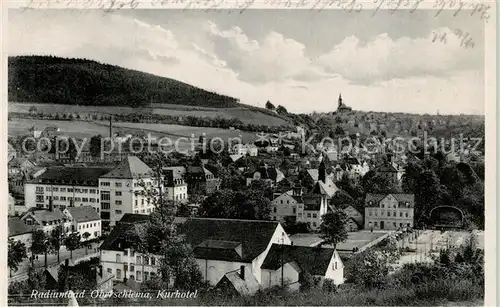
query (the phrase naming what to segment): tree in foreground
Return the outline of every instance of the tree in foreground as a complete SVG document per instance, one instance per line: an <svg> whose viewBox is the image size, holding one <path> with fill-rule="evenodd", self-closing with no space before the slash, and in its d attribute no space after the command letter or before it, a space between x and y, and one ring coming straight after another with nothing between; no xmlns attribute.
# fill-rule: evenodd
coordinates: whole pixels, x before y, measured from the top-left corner
<svg viewBox="0 0 500 307"><path fill-rule="evenodd" d="M31 248L32 256L32 264L36 255L39 255L49 253L51 249L51 245L47 244L49 240L50 241L48 237L44 231L40 230L36 230L33 232Z"/></svg>
<svg viewBox="0 0 500 307"><path fill-rule="evenodd" d="M12 275L12 271L16 272L18 269L19 265L27 256L26 247L24 243L18 240L9 239L8 242L8 266L10 270L10 274Z"/></svg>
<svg viewBox="0 0 500 307"><path fill-rule="evenodd" d="M71 259L73 259L73 251L79 248L81 245L80 240L81 242L81 237L79 233L77 232L73 232L75 233L71 233L68 237L66 237L64 242L67 249L71 251L70 252Z"/></svg>
<svg viewBox="0 0 500 307"><path fill-rule="evenodd" d="M154 255L159 256L159 276L154 279L159 282L162 289L167 289L173 284L174 287L180 289L197 289L202 283L202 277L194 257L192 249L182 236L178 233L178 225L174 223L175 214L178 208L172 203L167 200L165 195L161 194L158 189L152 189L141 183L143 189L140 194L150 199L156 208L149 216L148 222L137 227L126 236L129 243L138 253L146 255ZM147 282L142 286L157 288L159 285L153 286L151 282Z"/></svg>
<svg viewBox="0 0 500 307"><path fill-rule="evenodd" d="M334 210L336 211L329 212L322 216L322 222L320 226L320 237L324 240L322 244L332 244L336 250L337 244L343 242L347 240L348 236L346 225L348 217L343 211L339 210Z"/></svg>
<svg viewBox="0 0 500 307"><path fill-rule="evenodd" d="M57 259L59 263L60 261L60 249L63 238L63 227L60 225L53 229L53 230L49 239L49 241L53 251L57 254Z"/></svg>

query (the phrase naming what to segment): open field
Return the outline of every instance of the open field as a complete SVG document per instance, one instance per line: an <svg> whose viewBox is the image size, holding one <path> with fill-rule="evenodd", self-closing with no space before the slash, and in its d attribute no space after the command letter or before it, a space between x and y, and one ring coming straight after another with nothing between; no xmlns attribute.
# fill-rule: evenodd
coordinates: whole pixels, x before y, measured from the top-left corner
<svg viewBox="0 0 500 307"><path fill-rule="evenodd" d="M156 134L163 135L161 134L183 137L193 137L198 139L204 132L207 138L219 137L226 141L229 138L241 137L243 142L254 142L257 138L256 133L234 130L217 128L185 126L172 124L147 124L141 123L117 122L113 126L122 129L129 129L142 130L146 132L152 132L152 134ZM103 125L106 125L106 122L102 122Z"/></svg>
<svg viewBox="0 0 500 307"><path fill-rule="evenodd" d="M150 134L154 138L162 138L167 137L174 144L178 140L176 149L182 151L193 150L193 146L197 146L199 137L204 132L207 138L219 137L226 142L230 138L234 138L241 137L242 142L254 142L257 138L255 133L246 132L235 130L216 128L196 127L167 124L150 124L119 122L113 123L113 132L118 132L124 134L133 134L143 133ZM90 139L91 137L99 134L105 137L109 137L109 123L105 121L86 122L84 121L64 121L44 120L14 119L8 122L8 132L9 136L20 136L29 134L29 129L34 125L41 130L49 126L57 126L60 130L60 135L71 137L78 139ZM189 138L193 137L194 141L182 139L178 138Z"/></svg>
<svg viewBox="0 0 500 307"><path fill-rule="evenodd" d="M9 136L20 136L29 134L29 130L33 125L42 130L49 126L58 126L61 134L77 138L89 138L100 133L103 136L109 136L109 128L92 122L74 121L63 121L41 120L18 119L8 120L8 132Z"/></svg>
<svg viewBox="0 0 500 307"><path fill-rule="evenodd" d="M278 117L244 107L222 108L216 108L189 106L166 104L153 104L149 107L131 108L133 107L95 106L74 105L52 104L30 103L8 102L8 108L9 112L24 113L29 113L29 109L34 105L39 113L50 114L61 113L59 114L70 113L93 113L105 115L124 115L137 113L138 114L152 114L176 116L210 117L212 118L219 117L227 119L236 118L240 119L243 123L248 124L265 125L274 126L287 125L286 121Z"/></svg>

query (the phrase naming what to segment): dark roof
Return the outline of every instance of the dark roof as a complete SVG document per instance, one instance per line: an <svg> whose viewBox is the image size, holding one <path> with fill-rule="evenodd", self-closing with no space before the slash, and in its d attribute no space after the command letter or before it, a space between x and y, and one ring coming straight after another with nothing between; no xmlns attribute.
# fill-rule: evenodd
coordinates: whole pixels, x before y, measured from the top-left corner
<svg viewBox="0 0 500 307"><path fill-rule="evenodd" d="M371 201L373 202L372 206L378 206L379 202L385 198L386 196L391 195L397 200L400 206L405 204L408 203L408 207L413 207L414 205L414 194L405 194L391 193L389 194L367 194L365 200L365 204L368 208L369 206L369 202Z"/></svg>
<svg viewBox="0 0 500 307"><path fill-rule="evenodd" d="M303 203L303 199L302 196L294 195L290 196L296 201L298 202L296 203Z"/></svg>
<svg viewBox="0 0 500 307"><path fill-rule="evenodd" d="M134 215L126 218L130 222L123 222L120 220L113 228L110 234L106 238L99 248L102 250L106 250L123 251L124 249L132 247L129 235L132 233L140 234L144 229L144 222L141 217L137 214L132 214ZM183 220L176 217L173 221L174 224L179 224L183 222ZM150 253L154 253L158 251L155 250L150 250ZM125 214L122 219L127 215Z"/></svg>
<svg viewBox="0 0 500 307"><path fill-rule="evenodd" d="M241 249L238 251L237 247L243 245L239 242L235 242L236 247L225 246L221 244L217 246L211 246L205 242L209 241L213 242L217 242L217 240L208 240L203 242L199 245L194 247L194 253L197 258L202 258L213 259L211 256L215 255L216 260L233 261L237 262L242 260ZM199 257L199 255L205 255L205 257ZM227 241L220 241L223 242L229 242Z"/></svg>
<svg viewBox="0 0 500 307"><path fill-rule="evenodd" d="M33 230L22 221L18 218L9 218L8 221L8 225L9 237L20 235L33 232Z"/></svg>
<svg viewBox="0 0 500 307"><path fill-rule="evenodd" d="M62 211L56 208L51 211L47 209L41 210L36 210L26 213L32 215L37 221L42 222L46 222L58 220L62 220L67 218Z"/></svg>
<svg viewBox="0 0 500 307"><path fill-rule="evenodd" d="M105 174L111 170L108 168L86 167L52 167L47 169L44 173L39 176L31 181L33 183L55 184L60 185L71 185L94 186L98 186L98 181L99 177Z"/></svg>
<svg viewBox="0 0 500 307"><path fill-rule="evenodd" d="M195 257L202 259L220 260L250 262L263 252L267 247L279 223L274 221L251 220L218 219L210 218L189 218L184 224L181 231L186 235L186 239L195 249ZM235 246L236 242L241 243L241 257L236 257L236 248L231 250L219 248L206 248L202 243L209 241L207 240L224 241L232 241Z"/></svg>
<svg viewBox="0 0 500 307"><path fill-rule="evenodd" d="M150 177L154 175L152 169L146 164L137 157L135 156L128 156L120 162L117 167L112 170L108 173L100 177L103 178L110 178L131 179L146 178Z"/></svg>
<svg viewBox="0 0 500 307"><path fill-rule="evenodd" d="M390 194L393 195L395 197L398 202L405 202L414 203L414 194Z"/></svg>
<svg viewBox="0 0 500 307"><path fill-rule="evenodd" d="M86 222L91 221L100 220L100 216L92 206L81 206L79 207L68 207L67 209L70 214L75 221L79 222Z"/></svg>
<svg viewBox="0 0 500 307"><path fill-rule="evenodd" d="M143 223L148 221L150 216L149 215L141 214L125 213L119 221L118 223L123 223L132 224L139 223Z"/></svg>
<svg viewBox="0 0 500 307"><path fill-rule="evenodd" d="M373 202L373 205L378 205L378 203L387 195L385 194L367 194L365 198L365 203L368 204L369 204L370 201Z"/></svg>
<svg viewBox="0 0 500 307"><path fill-rule="evenodd" d="M234 287L234 288L239 294L244 296L248 295L252 295L256 293L260 288L260 286L254 275L250 273L245 274L245 279L242 279L238 269L237 270L226 273L216 286L217 288L223 287L225 280Z"/></svg>
<svg viewBox="0 0 500 307"><path fill-rule="evenodd" d="M281 267L281 260L283 256L283 263L287 263L295 261L303 271L307 271L312 275L320 275L324 276L328 268L328 266L334 254L334 248L329 248L313 247L303 246L287 245L273 244L270 249L261 267L263 269L276 270Z"/></svg>
<svg viewBox="0 0 500 307"><path fill-rule="evenodd" d="M127 239L130 232L140 233L140 224L117 223L113 228L111 232L106 238L99 248L102 250L107 250L122 251L127 248L131 248L131 242Z"/></svg>
<svg viewBox="0 0 500 307"><path fill-rule="evenodd" d="M321 195L317 194L307 194L303 196L304 210L309 211L318 211L320 210L321 200Z"/></svg>

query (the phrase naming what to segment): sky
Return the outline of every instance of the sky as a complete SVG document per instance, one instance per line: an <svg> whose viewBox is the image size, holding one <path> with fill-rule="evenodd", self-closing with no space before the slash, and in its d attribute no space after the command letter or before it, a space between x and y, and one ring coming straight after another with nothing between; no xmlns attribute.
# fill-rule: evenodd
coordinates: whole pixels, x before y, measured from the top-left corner
<svg viewBox="0 0 500 307"><path fill-rule="evenodd" d="M51 55L76 58L86 58L179 80L205 89L232 96L247 104L261 106L268 100L293 112L302 113L335 111L338 96L341 92L344 103L357 110L441 114L484 114L484 27L479 18L470 18L464 13L454 17L452 11L443 11L437 18L431 10L402 11L391 14L380 10L377 14L367 10L354 14L338 10L313 11L307 10L248 10L242 13L166 10L128 10L109 12L94 10L12 10L8 11L8 55ZM461 46L462 39L467 33L474 43L474 48ZM439 39L433 42L435 34L446 35L446 42Z"/></svg>

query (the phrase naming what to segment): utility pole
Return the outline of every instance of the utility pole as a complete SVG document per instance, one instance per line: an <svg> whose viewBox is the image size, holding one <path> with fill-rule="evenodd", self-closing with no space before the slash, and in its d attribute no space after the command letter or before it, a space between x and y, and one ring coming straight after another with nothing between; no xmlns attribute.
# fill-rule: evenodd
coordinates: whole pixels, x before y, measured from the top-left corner
<svg viewBox="0 0 500 307"><path fill-rule="evenodd" d="M281 243L281 280L282 288L284 288L284 244L284 240L282 236Z"/></svg>

